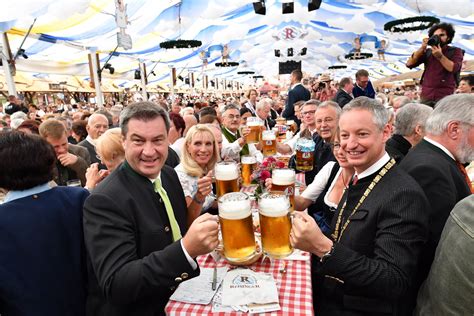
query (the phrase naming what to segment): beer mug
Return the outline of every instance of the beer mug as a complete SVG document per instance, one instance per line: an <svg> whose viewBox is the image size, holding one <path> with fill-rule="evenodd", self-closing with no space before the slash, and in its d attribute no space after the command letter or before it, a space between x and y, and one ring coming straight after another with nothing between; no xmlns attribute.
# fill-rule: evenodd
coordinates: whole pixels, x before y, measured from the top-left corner
<svg viewBox="0 0 474 316"><path fill-rule="evenodd" d="M286 123L288 130L289 130L294 134L295 134L297 127L297 126L294 121L295 120L287 120Z"/></svg>
<svg viewBox="0 0 474 316"><path fill-rule="evenodd" d="M262 130L264 125L264 123L260 118L256 117L249 117L247 120L247 126L250 130L249 134L246 136L246 140L248 144L255 144L260 143Z"/></svg>
<svg viewBox="0 0 474 316"><path fill-rule="evenodd" d="M215 164L214 174L216 181L216 187L217 197L220 197L227 193L232 192L239 192L239 187L238 183L239 173L237 164L233 161L222 161Z"/></svg>
<svg viewBox="0 0 474 316"><path fill-rule="evenodd" d="M290 243L291 220L290 219L290 206L288 197L281 193L265 193L260 198L258 203L262 245L264 253L269 256L275 258L283 258L291 254L293 250Z"/></svg>
<svg viewBox="0 0 474 316"><path fill-rule="evenodd" d="M251 184L251 177L254 170L256 170L257 166L257 161L255 157L253 156L248 156L246 155L241 157L241 163L242 181L242 185L245 186L250 186Z"/></svg>
<svg viewBox="0 0 474 316"><path fill-rule="evenodd" d="M251 209L251 203L247 194L239 192L233 192L224 195L218 199L218 207L219 219L224 248L224 255L229 262L242 262L247 260L254 256L256 252L256 248Z"/></svg>
<svg viewBox="0 0 474 316"><path fill-rule="evenodd" d="M277 151L276 146L276 136L274 132L269 130L267 132L267 130L262 132L262 150L263 154L266 158L268 156L272 156L276 155Z"/></svg>
<svg viewBox="0 0 474 316"><path fill-rule="evenodd" d="M314 155L315 143L312 139L304 138L298 138L296 145L296 152L295 156L296 164L296 169L300 171L309 171L313 170L314 160Z"/></svg>
<svg viewBox="0 0 474 316"><path fill-rule="evenodd" d="M295 203L294 199L295 193L295 185L296 175L294 169L285 168L280 169L274 169L272 172L272 192L284 192L288 197L290 201L290 207L291 211L294 211L294 207Z"/></svg>

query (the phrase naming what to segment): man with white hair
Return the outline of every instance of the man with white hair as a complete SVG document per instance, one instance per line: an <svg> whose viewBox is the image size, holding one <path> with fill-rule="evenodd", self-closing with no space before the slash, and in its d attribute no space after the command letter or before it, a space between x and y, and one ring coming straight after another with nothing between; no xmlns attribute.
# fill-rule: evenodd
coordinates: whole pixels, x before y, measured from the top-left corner
<svg viewBox="0 0 474 316"><path fill-rule="evenodd" d="M393 99L392 107L395 113L401 109L402 107L411 102L411 100L409 97L405 96L398 96Z"/></svg>
<svg viewBox="0 0 474 316"><path fill-rule="evenodd" d="M404 158L408 151L422 140L425 134L425 123L432 111L432 108L424 104L410 103L401 108L397 113L395 120L395 130L393 135L386 143L386 150L396 161L398 163Z"/></svg>
<svg viewBox="0 0 474 316"><path fill-rule="evenodd" d="M77 144L86 148L89 152L91 160L91 163L99 163L99 169L106 169L106 166L102 164L100 159L97 155L95 148L95 143L99 137L107 130L109 126L109 122L106 116L102 114L94 113L89 117L86 128L88 135L85 139Z"/></svg>
<svg viewBox="0 0 474 316"><path fill-rule="evenodd" d="M264 121L264 124L267 130L269 130L275 126L276 122L271 118L270 113L271 108L273 101L269 98L265 98L261 100L256 104L256 113L259 118Z"/></svg>
<svg viewBox="0 0 474 316"><path fill-rule="evenodd" d="M426 122L426 136L401 162L400 167L408 172L421 186L430 203L429 212L429 226L430 232L428 242L423 249L418 276L415 285L420 285L425 279L432 263L442 230L449 215L456 203L472 193L473 189L463 165L474 160L474 116L471 108L474 103L474 95L459 94L448 96L440 100Z"/></svg>

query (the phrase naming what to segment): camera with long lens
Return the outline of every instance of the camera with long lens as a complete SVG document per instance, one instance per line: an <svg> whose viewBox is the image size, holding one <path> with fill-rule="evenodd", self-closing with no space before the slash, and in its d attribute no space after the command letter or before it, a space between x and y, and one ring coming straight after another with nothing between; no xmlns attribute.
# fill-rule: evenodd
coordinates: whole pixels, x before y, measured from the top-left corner
<svg viewBox="0 0 474 316"><path fill-rule="evenodd" d="M441 42L440 37L438 35L434 35L430 37L427 43L430 46L439 46Z"/></svg>
<svg viewBox="0 0 474 316"><path fill-rule="evenodd" d="M326 83L324 82L319 82L318 89L324 89L326 87Z"/></svg>

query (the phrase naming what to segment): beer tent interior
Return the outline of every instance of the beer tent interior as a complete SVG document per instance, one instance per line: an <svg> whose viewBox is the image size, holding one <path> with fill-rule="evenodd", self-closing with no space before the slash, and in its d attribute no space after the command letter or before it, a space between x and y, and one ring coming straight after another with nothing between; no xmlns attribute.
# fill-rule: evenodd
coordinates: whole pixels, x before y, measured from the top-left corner
<svg viewBox="0 0 474 316"><path fill-rule="evenodd" d="M140 82L134 77L141 61L146 65L149 89L167 91L170 87L171 68L176 67L177 87L187 89L191 72L197 81L204 74L215 83L210 89L224 89L237 82L261 86L265 82L278 85L279 63L290 61L301 62L302 71L312 75L329 72L335 79L352 75L360 68L368 69L373 80L399 75L409 71L404 65L409 55L419 47L427 30L397 33L385 31L383 25L393 20L424 16L434 16L455 26L456 34L453 44L465 50L465 60L472 60L474 55L474 3L470 0L437 1L419 0L323 0L318 10L308 11L308 3L318 1L296 0L292 2L294 13L282 14L282 5L291 1L265 0L266 15L256 14L253 3L264 1L206 0L123 0L121 14L114 0L74 0L61 2L50 0L28 0L20 1L6 0L0 12L0 30L6 34L12 55L23 49L15 60L17 89L29 84L68 82L68 88L89 90L90 74L87 54L95 51L99 53L100 68L107 62L116 70L112 73L104 68L101 75L106 81L110 79L117 90L138 86ZM203 44L197 48L174 49L161 48L159 43L178 40L200 40ZM345 57L353 50L356 36L360 39L363 53L372 54L370 58L354 60ZM117 34L121 32L131 36L131 49L117 47ZM218 67L225 44L229 53L228 61L238 63L238 66ZM377 49L382 40L386 40L385 61L378 58ZM125 18L126 26L119 31L116 21ZM2 79L0 90L6 91L6 82ZM1 67L0 76L4 74L5 68ZM417 24L404 24L409 27Z"/></svg>

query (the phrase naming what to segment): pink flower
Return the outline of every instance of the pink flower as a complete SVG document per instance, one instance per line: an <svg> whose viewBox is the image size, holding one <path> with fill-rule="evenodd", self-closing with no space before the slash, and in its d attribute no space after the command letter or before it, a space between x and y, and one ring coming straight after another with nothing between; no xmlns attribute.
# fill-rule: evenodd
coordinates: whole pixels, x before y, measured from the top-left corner
<svg viewBox="0 0 474 316"><path fill-rule="evenodd" d="M281 161L277 161L276 163L276 167L279 168L284 168L285 166L285 164Z"/></svg>
<svg viewBox="0 0 474 316"><path fill-rule="evenodd" d="M268 157L264 160L267 161L268 163L272 163L276 161L276 159L274 157L270 156L271 157Z"/></svg>
<svg viewBox="0 0 474 316"><path fill-rule="evenodd" d="M261 163L261 167L265 167L264 168L268 167L269 162L266 160L265 160Z"/></svg>
<svg viewBox="0 0 474 316"><path fill-rule="evenodd" d="M266 179L271 177L271 173L267 170L262 170L260 176L260 180L264 182Z"/></svg>

